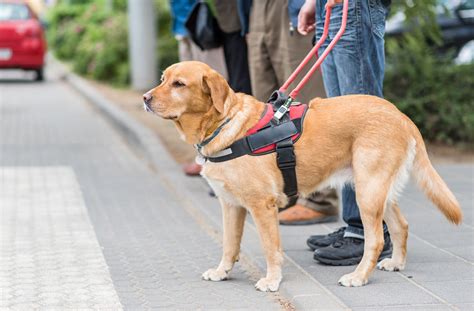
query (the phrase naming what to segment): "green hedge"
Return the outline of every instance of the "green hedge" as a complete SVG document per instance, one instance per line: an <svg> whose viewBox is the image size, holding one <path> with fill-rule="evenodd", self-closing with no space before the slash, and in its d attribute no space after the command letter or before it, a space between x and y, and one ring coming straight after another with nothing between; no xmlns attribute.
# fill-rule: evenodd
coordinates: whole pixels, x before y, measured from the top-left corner
<svg viewBox="0 0 474 311"><path fill-rule="evenodd" d="M416 123L427 140L452 144L458 142L474 142L474 99L473 95L474 85L474 64L464 65L456 65L449 59L434 55L431 49L414 37L407 37L401 42L388 41L387 48L390 52L387 57L387 66L384 93L386 98L394 103Z"/></svg>
<svg viewBox="0 0 474 311"><path fill-rule="evenodd" d="M79 44L77 46L77 52L74 58L73 68L77 72L91 77L98 80L109 81L115 84L126 85L129 81L128 44L128 32L126 27L127 21L125 13L115 13L113 17L100 14L97 14L92 8L86 11L79 22L81 24L87 20L95 19L95 21L87 24Z"/></svg>
<svg viewBox="0 0 474 311"><path fill-rule="evenodd" d="M48 37L50 45L58 58L69 61L76 72L95 79L112 83L118 85L126 85L129 81L128 46L127 34L128 36L126 13L122 10L107 11L103 1L95 1L89 5L85 0L76 3L68 4L60 3L50 11L49 18ZM113 3L119 7L119 3Z"/></svg>

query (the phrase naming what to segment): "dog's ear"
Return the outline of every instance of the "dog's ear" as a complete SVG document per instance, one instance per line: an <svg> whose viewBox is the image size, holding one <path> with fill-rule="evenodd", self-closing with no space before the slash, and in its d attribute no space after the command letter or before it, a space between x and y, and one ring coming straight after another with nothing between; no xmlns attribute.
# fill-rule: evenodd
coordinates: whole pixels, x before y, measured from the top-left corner
<svg viewBox="0 0 474 311"><path fill-rule="evenodd" d="M205 93L210 95L213 104L215 108L219 113L223 113L224 109L224 104L229 94L229 86L226 80L219 74L213 70L206 73L203 77L203 88Z"/></svg>

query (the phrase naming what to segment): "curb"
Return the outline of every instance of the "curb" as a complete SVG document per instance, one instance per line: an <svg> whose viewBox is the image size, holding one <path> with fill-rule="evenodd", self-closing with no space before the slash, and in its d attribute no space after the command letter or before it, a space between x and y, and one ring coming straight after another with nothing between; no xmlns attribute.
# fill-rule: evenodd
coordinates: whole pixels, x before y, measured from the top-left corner
<svg viewBox="0 0 474 311"><path fill-rule="evenodd" d="M155 134L108 100L84 79L73 73L63 64L51 57L47 60L58 68L67 83L100 111L101 115L125 138L127 143L157 171L157 177L163 180L169 191L175 193L185 209L203 229L211 237L221 242L222 225L220 216L221 212L217 213L211 209L219 206L216 200L207 196L208 188L202 179L198 182L175 172L182 170L168 152ZM349 309L341 300L316 280L301 267L285 254L285 259L283 279L279 292L270 294L274 299L278 300L284 309L308 309L345 310ZM265 261L262 254L256 229L252 223L246 221L247 234L243 236L241 264L251 278L257 280L265 272ZM216 258L216 264L220 258Z"/></svg>

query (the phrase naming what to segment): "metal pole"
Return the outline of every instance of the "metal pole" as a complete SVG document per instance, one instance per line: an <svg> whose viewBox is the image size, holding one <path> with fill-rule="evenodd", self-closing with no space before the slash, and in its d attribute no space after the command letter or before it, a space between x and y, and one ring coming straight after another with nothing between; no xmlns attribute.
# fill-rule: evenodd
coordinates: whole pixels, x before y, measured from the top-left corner
<svg viewBox="0 0 474 311"><path fill-rule="evenodd" d="M137 90L148 90L157 84L158 68L156 53L156 20L153 0L128 0L129 38L129 53L131 69L131 77L132 87Z"/></svg>

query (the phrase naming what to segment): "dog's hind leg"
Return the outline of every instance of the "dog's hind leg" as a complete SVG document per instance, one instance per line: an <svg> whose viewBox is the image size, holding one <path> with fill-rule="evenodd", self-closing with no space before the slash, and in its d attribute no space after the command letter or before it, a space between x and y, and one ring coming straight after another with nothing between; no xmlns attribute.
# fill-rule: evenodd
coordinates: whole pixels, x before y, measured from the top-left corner
<svg viewBox="0 0 474 311"><path fill-rule="evenodd" d="M366 284L370 275L375 267L384 245L383 228L383 219L384 211L393 177L397 171L399 160L396 156L384 155L379 149L371 148L359 148L354 155L352 163L353 168L356 197L364 230L364 253L361 261L354 272L345 275L340 278L339 284L345 286L362 286Z"/></svg>
<svg viewBox="0 0 474 311"><path fill-rule="evenodd" d="M378 263L377 267L382 270L391 271L399 271L404 269L406 261L408 231L408 223L401 212L396 201L388 204L385 211L384 219L388 227L393 245L393 253L391 258L387 258Z"/></svg>
<svg viewBox="0 0 474 311"><path fill-rule="evenodd" d="M379 256L383 248L384 241L383 234L383 227L382 222L383 210L386 196L379 194L377 196L365 197L362 192L356 190L356 196L359 207L364 230L364 253L361 261L354 272L345 275L340 278L338 283L343 286L362 286L368 283L368 278L375 267ZM363 185L358 188L363 188L369 186ZM373 184L369 187L373 187L378 185Z"/></svg>
<svg viewBox="0 0 474 311"><path fill-rule="evenodd" d="M277 291L279 287L282 278L281 267L283 260L283 256L280 242L278 216L278 207L275 199L271 198L267 200L260 200L259 203L249 208L251 214L257 227L260 239L266 256L267 270L266 276L258 281L255 286L259 291Z"/></svg>
<svg viewBox="0 0 474 311"><path fill-rule="evenodd" d="M223 219L223 253L221 261L219 265L216 269L210 269L203 273L202 277L204 280L219 281L227 279L228 275L234 264L239 259L240 247L247 210L242 207L233 206L221 200L222 213Z"/></svg>

